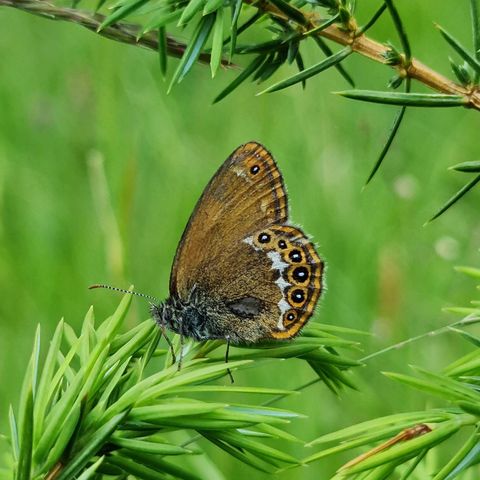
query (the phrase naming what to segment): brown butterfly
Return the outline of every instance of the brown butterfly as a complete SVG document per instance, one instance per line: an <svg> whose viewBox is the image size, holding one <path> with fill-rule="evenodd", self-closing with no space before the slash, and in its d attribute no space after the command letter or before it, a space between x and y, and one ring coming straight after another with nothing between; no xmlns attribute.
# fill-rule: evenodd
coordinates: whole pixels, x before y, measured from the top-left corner
<svg viewBox="0 0 480 480"><path fill-rule="evenodd" d="M324 266L313 245L300 229L288 224L287 196L281 174L271 154L260 143L250 142L236 149L215 174L205 189L190 218L177 249L170 278L170 296L164 303L152 306L152 315L159 325L196 340L223 339L233 343L253 343L267 339L286 339L294 337L311 317L322 290L322 275Z"/></svg>
<svg viewBox="0 0 480 480"><path fill-rule="evenodd" d="M151 313L158 325L195 340L222 339L235 344L252 343L270 339L289 339L297 335L312 315L321 293L324 264L318 255L313 244L300 229L289 224L287 198L282 176L271 154L259 143L249 142L236 149L213 176L194 209L177 248L170 279L170 297L162 303L152 304Z"/></svg>

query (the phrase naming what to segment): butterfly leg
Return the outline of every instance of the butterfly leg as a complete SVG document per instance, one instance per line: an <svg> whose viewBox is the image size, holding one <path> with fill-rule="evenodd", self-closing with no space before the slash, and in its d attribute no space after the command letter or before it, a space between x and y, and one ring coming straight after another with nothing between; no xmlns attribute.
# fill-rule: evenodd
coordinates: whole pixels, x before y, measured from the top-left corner
<svg viewBox="0 0 480 480"><path fill-rule="evenodd" d="M227 344L225 356L225 363L228 364L228 360L230 347L230 339L231 338L227 337ZM230 378L232 385L234 382L234 378L230 368L227 368L227 372Z"/></svg>
<svg viewBox="0 0 480 480"><path fill-rule="evenodd" d="M169 347L172 358L172 365L176 363L176 357L173 345L166 332L166 327L163 325L161 325L161 331Z"/></svg>
<svg viewBox="0 0 480 480"><path fill-rule="evenodd" d="M178 362L178 366L177 371L180 371L182 366L183 355L184 347L184 337L182 333L180 333L180 349Z"/></svg>

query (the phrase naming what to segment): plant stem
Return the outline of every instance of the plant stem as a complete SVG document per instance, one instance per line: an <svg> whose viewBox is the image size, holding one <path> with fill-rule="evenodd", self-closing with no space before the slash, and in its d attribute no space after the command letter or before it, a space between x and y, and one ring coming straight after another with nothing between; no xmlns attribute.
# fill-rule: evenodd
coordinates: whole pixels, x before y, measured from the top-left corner
<svg viewBox="0 0 480 480"><path fill-rule="evenodd" d="M137 38L140 29L138 25L121 22L115 24L98 31L100 26L106 17L97 13L91 13L71 8L58 7L52 4L42 0L0 0L0 7L5 6L15 8L35 15L54 20L61 20L77 24L93 32L105 37L119 42L142 47L157 51L159 45L157 32L151 32ZM167 51L169 55L180 58L185 51L186 45L167 35L166 39L167 45ZM210 62L210 54L206 53L202 53L199 57L199 62L207 64ZM222 58L222 65L228 66L231 64L226 60Z"/></svg>
<svg viewBox="0 0 480 480"><path fill-rule="evenodd" d="M42 0L0 0L0 6L8 6L51 19L67 21L78 24L102 36L121 42L154 50L158 50L158 35L154 31L137 38L139 30L138 25L121 22L114 24L99 31L98 30L105 17L104 15L86 12L71 8L58 7ZM401 75L410 77L438 92L462 96L466 99L468 107L480 110L480 88L476 85L467 87L457 84L414 58L408 62L389 66L398 71ZM348 28L342 28L334 24L315 32L315 35L324 37L340 45L350 45L354 52L377 62L387 65L386 55L389 51L390 47L365 35L362 29L357 27L355 19L351 18L348 24ZM295 19L288 16L272 3L265 0L244 0L246 4L252 5L260 11L276 19L296 23L300 31L304 33L316 28L326 21L316 14L305 13L297 8ZM181 57L185 51L186 45L167 35L167 50L169 55L176 57ZM207 52L199 55L199 61L203 63L210 63L210 56ZM222 59L222 65L227 66L231 65L226 59ZM297 18L304 18L301 23Z"/></svg>
<svg viewBox="0 0 480 480"><path fill-rule="evenodd" d="M409 64L393 65L388 66L398 71L401 75L410 77L439 92L464 96L468 102L469 107L480 110L480 91L479 86L465 87L456 83L425 65L415 58L411 58ZM363 34L361 29L357 28L354 19L350 19L350 29L345 30L334 24L318 31L316 35L326 38L343 46L350 45L353 51L374 61L387 65L386 54L390 51L389 47ZM299 29L306 32L315 28L326 21L315 14L305 14L300 10L296 13L303 14L306 23L302 24L287 16L274 5L265 0L243 0L261 11L275 18L297 23Z"/></svg>
<svg viewBox="0 0 480 480"><path fill-rule="evenodd" d="M480 316L472 314L458 321L452 323L446 326L419 335L389 346L378 351L368 355L358 361L365 362L392 350L397 350L409 344L428 337L432 337L441 334L445 333L450 332L452 328L461 326L465 326L471 324L480 322Z"/></svg>

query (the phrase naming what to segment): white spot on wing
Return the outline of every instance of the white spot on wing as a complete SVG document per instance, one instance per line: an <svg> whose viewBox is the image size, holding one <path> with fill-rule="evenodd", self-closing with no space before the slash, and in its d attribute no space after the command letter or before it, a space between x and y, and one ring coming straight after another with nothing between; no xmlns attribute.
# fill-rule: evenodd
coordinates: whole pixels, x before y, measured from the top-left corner
<svg viewBox="0 0 480 480"><path fill-rule="evenodd" d="M282 296L282 299L279 301L278 306L281 312L281 314L278 321L277 326L280 330L285 330L285 328L283 324L283 316L286 311L290 309L290 306Z"/></svg>
<svg viewBox="0 0 480 480"><path fill-rule="evenodd" d="M274 250L271 250L266 253L268 258L272 261L272 265L271 269L276 270L281 274L275 282L281 291L282 297L278 303L278 307L280 311L280 315L278 320L277 327L280 330L285 330L283 323L283 317L286 311L288 311L291 307L285 299L285 294L286 288L290 286L291 284L285 280L282 276L283 271L290 265L283 261L280 253ZM244 239L243 242L251 246L256 251L263 250L256 246L251 236Z"/></svg>
<svg viewBox="0 0 480 480"><path fill-rule="evenodd" d="M241 168L236 167L236 168L233 169L236 174L241 177L248 178L244 170Z"/></svg>
<svg viewBox="0 0 480 480"><path fill-rule="evenodd" d="M244 239L243 242L251 246L255 251L259 251L261 249L257 247L256 247L253 241L253 237L251 236Z"/></svg>
<svg viewBox="0 0 480 480"><path fill-rule="evenodd" d="M267 256L271 259L272 263L272 269L278 270L280 272L280 276L275 282L279 287L282 294L282 297L278 304L278 307L281 313L280 314L277 325L277 328L281 330L285 330L283 323L283 316L285 312L291 308L284 296L286 287L291 285L282 278L282 273L289 265L283 261L281 256L279 252L272 250L267 253Z"/></svg>
<svg viewBox="0 0 480 480"><path fill-rule="evenodd" d="M282 292L288 287L292 285L288 282L284 280L282 276L280 276L275 282L279 287Z"/></svg>
<svg viewBox="0 0 480 480"><path fill-rule="evenodd" d="M271 259L272 263L272 269L278 270L278 271L282 273L289 265L283 261L280 254L276 251L272 250L267 253L267 256Z"/></svg>

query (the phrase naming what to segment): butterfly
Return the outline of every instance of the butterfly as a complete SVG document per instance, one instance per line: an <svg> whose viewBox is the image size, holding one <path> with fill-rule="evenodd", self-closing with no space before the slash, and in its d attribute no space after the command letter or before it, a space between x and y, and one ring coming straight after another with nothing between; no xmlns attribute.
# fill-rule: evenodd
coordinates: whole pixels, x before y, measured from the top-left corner
<svg viewBox="0 0 480 480"><path fill-rule="evenodd" d="M170 296L165 302L152 306L151 313L158 325L195 340L222 339L235 344L252 343L272 339L288 339L297 335L312 315L322 291L324 266L313 244L300 229L288 223L288 200L282 176L271 154L258 142L249 142L237 148L227 159L208 183L189 220L176 251L170 278Z"/></svg>
<svg viewBox="0 0 480 480"><path fill-rule="evenodd" d="M170 276L170 296L165 301L150 304L152 317L163 331L168 329L180 335L198 340L222 339L227 341L227 360L229 344L250 344L268 340L284 340L296 337L312 315L323 290L324 265L313 244L301 230L288 222L288 199L282 176L273 157L259 142L249 142L237 148L227 159L210 180L193 211L177 248ZM94 287L111 287L96 284Z"/></svg>

